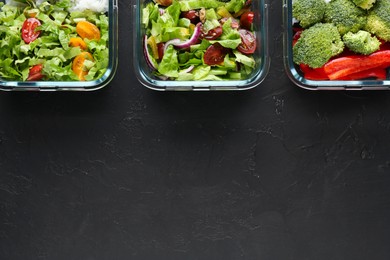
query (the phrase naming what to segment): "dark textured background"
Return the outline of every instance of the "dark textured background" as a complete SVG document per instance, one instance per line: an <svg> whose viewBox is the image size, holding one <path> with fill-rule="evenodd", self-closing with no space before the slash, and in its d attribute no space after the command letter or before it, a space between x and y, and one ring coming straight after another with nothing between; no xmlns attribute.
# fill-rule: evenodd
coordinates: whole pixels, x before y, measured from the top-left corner
<svg viewBox="0 0 390 260"><path fill-rule="evenodd" d="M214 93L166 93L150 91L136 82L131 61L132 20L129 2L119 0L120 61L116 76L110 85L99 91L88 93L0 93L0 259L83 259L227 259L291 260L390 259L390 105L388 92L313 92L302 90L290 83L284 72L282 60L282 8L279 0L270 4L272 68L263 84L250 91Z"/></svg>

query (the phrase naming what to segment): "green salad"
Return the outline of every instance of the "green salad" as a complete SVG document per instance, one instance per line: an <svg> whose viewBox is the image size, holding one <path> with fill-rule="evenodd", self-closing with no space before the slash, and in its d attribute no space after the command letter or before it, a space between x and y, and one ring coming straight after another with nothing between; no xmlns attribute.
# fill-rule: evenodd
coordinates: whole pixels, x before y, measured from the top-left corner
<svg viewBox="0 0 390 260"><path fill-rule="evenodd" d="M3 80L28 81L46 80L51 81L74 81L99 79L107 70L109 54L108 49L108 18L106 13L96 13L88 10L69 12L71 5L71 0L45 1L38 6L33 0L24 0L25 4L19 5L12 5L0 3L0 76Z"/></svg>
<svg viewBox="0 0 390 260"><path fill-rule="evenodd" d="M160 1L147 3L142 10L142 24L145 30L145 35L143 39L143 50L146 61L152 72L160 79L185 81L198 80L238 80L248 78L257 65L253 56L257 47L256 35L253 29L253 21L256 13L252 11L252 0L232 0L225 2L214 0L158 0Z"/></svg>

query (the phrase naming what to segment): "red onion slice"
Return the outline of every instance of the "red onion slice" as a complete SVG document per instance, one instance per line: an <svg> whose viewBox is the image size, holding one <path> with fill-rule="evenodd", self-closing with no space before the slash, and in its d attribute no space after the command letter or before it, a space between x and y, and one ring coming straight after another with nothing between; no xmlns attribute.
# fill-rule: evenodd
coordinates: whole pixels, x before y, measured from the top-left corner
<svg viewBox="0 0 390 260"><path fill-rule="evenodd" d="M143 51L147 65L153 70L156 70L157 69L154 65L150 57L150 54L148 48L147 39L147 35L145 35L143 39Z"/></svg>
<svg viewBox="0 0 390 260"><path fill-rule="evenodd" d="M165 52L169 45L173 45L177 48L187 48L196 43L201 33L201 31L202 23L199 22L196 26L193 34L189 40L183 42L182 43L180 39L173 39L166 42L164 48L164 52Z"/></svg>
<svg viewBox="0 0 390 260"><path fill-rule="evenodd" d="M165 9L161 8L159 8L159 12L160 16L164 15L165 11Z"/></svg>
<svg viewBox="0 0 390 260"><path fill-rule="evenodd" d="M184 70L183 72L188 73L190 73L195 67L196 66L192 65L191 66Z"/></svg>

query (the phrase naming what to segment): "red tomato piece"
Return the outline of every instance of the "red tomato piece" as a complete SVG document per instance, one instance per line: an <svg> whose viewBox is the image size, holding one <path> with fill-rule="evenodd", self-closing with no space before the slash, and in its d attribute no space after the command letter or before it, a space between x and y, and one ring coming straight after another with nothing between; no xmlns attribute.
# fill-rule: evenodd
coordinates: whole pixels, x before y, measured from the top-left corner
<svg viewBox="0 0 390 260"><path fill-rule="evenodd" d="M40 80L45 76L41 73L42 71L43 65L41 64L37 64L30 68L29 73L29 77L28 75L27 81L36 81Z"/></svg>
<svg viewBox="0 0 390 260"><path fill-rule="evenodd" d="M245 29L240 29L239 31L241 38L241 44L237 47L238 51L239 51L244 54L252 54L255 52L257 44L256 43L256 39L253 33Z"/></svg>
<svg viewBox="0 0 390 260"><path fill-rule="evenodd" d="M165 43L161 42L157 44L158 56L160 60L162 60L164 53L164 51Z"/></svg>
<svg viewBox="0 0 390 260"><path fill-rule="evenodd" d="M38 38L40 34L40 31L35 29L41 25L40 21L37 19L32 17L27 19L26 19L23 24L21 31L22 37L25 43L29 44Z"/></svg>
<svg viewBox="0 0 390 260"><path fill-rule="evenodd" d="M214 43L214 44L209 46L206 51L203 58L204 59L204 63L210 66L214 65L218 65L222 64L226 55L228 51L228 50L218 43Z"/></svg>
<svg viewBox="0 0 390 260"><path fill-rule="evenodd" d="M246 11L248 12L243 13L240 18L240 23L241 27L245 29L250 30L253 23L254 16L254 12L250 11Z"/></svg>
<svg viewBox="0 0 390 260"><path fill-rule="evenodd" d="M190 11L185 11L181 12L180 17L189 19L190 20L192 24L197 24L199 21L200 23L199 12L195 10L188 10Z"/></svg>

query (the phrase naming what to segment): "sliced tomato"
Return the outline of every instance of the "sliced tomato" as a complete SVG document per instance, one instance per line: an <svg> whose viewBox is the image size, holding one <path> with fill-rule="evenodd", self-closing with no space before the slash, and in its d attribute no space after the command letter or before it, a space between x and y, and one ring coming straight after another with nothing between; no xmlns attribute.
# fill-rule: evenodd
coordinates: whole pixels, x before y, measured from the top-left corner
<svg viewBox="0 0 390 260"><path fill-rule="evenodd" d="M199 21L200 23L199 12L195 10L188 10L190 11L185 11L181 12L180 17L189 19L190 20L192 24L197 24Z"/></svg>
<svg viewBox="0 0 390 260"><path fill-rule="evenodd" d="M221 26L219 26L215 28L210 30L207 33L203 33L203 31L200 36L201 39L214 40L218 38L222 35L223 31Z"/></svg>
<svg viewBox="0 0 390 260"><path fill-rule="evenodd" d="M161 42L157 44L158 56L160 60L162 60L164 53L164 51L165 43Z"/></svg>
<svg viewBox="0 0 390 260"><path fill-rule="evenodd" d="M240 19L240 23L241 27L245 29L250 30L253 23L254 17L254 12L250 11L247 11L241 15Z"/></svg>
<svg viewBox="0 0 390 260"><path fill-rule="evenodd" d="M30 68L29 73L27 80L28 81L36 81L40 80L45 76L42 73L43 64L37 64Z"/></svg>
<svg viewBox="0 0 390 260"><path fill-rule="evenodd" d="M24 21L21 31L22 37L23 41L28 44L35 40L39 37L40 33L40 31L35 29L41 25L41 22L37 19L33 17L29 18Z"/></svg>
<svg viewBox="0 0 390 260"><path fill-rule="evenodd" d="M211 66L215 65L219 65L223 63L225 57L228 52L228 50L218 43L214 43L214 44L209 46L206 51L203 58L204 59L204 63Z"/></svg>
<svg viewBox="0 0 390 260"><path fill-rule="evenodd" d="M87 45L84 40L79 37L72 37L69 42L69 46L74 47L80 47L80 49L85 50L88 48Z"/></svg>
<svg viewBox="0 0 390 260"><path fill-rule="evenodd" d="M76 27L76 31L79 36L83 39L88 38L86 39L95 40L99 40L101 36L101 34L99 28L94 24L90 22L86 21L81 21L77 23Z"/></svg>
<svg viewBox="0 0 390 260"><path fill-rule="evenodd" d="M241 44L237 47L238 51L239 51L244 54L253 54L255 51L257 46L256 39L253 33L248 30L244 29L240 29L239 31L241 38Z"/></svg>
<svg viewBox="0 0 390 260"><path fill-rule="evenodd" d="M85 68L84 63L87 60L94 61L93 56L88 52L82 52L82 53L76 56L73 61L72 68L73 72L77 75L79 79L83 81L85 80L85 76L88 74L88 70Z"/></svg>

